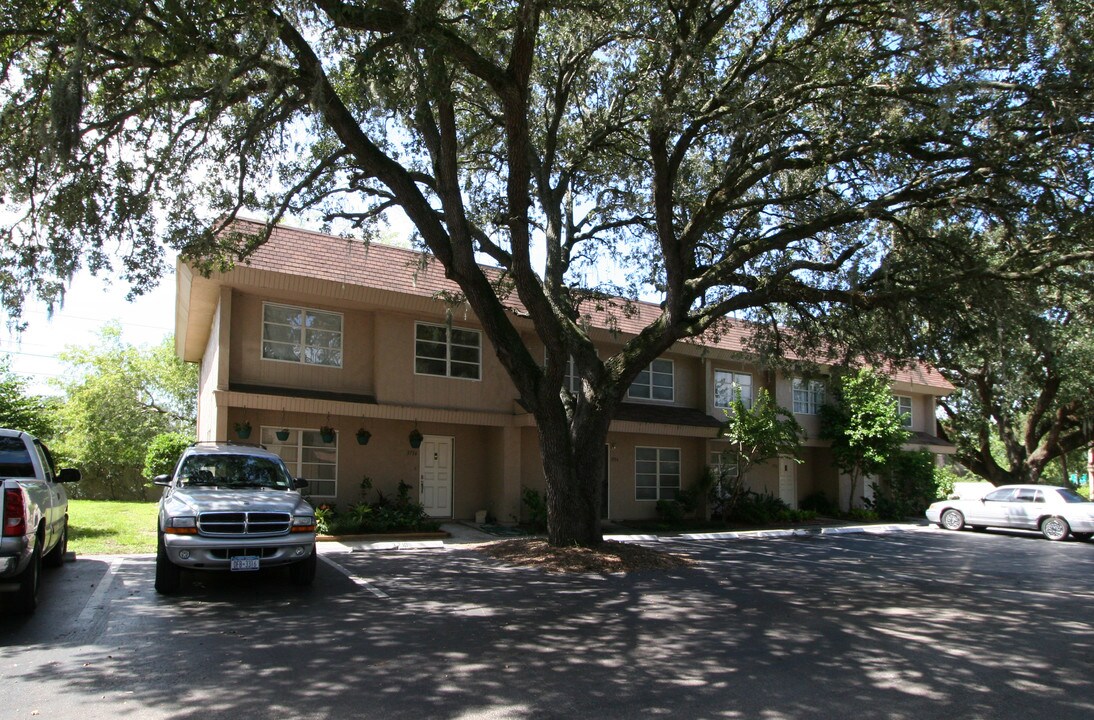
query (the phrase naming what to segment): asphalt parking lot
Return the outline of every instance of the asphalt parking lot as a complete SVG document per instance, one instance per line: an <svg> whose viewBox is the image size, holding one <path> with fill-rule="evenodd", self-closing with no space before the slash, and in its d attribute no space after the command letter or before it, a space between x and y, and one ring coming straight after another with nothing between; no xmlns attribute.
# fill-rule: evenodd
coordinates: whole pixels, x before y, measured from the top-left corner
<svg viewBox="0 0 1094 720"><path fill-rule="evenodd" d="M734 718L1088 718L1094 714L1094 543L1052 543L1024 534L919 531L740 540L674 539L659 546L697 559L693 569L614 576L562 576L502 565L464 547L326 553L315 586L301 593L279 574L192 576L178 598L161 598L152 589L152 556L83 558L47 575L39 612L27 621L0 617L0 702L5 718L380 718L631 718L640 716Z"/></svg>

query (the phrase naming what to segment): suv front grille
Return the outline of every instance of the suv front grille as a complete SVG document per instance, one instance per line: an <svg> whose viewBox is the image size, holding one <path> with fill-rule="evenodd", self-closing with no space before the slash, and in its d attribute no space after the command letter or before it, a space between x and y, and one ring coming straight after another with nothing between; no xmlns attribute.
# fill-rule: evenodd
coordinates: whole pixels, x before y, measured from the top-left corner
<svg viewBox="0 0 1094 720"><path fill-rule="evenodd" d="M226 560L233 557L250 556L258 556L261 558L267 558L275 556L281 548L274 547L262 547L260 548L219 548L209 550L209 554L214 558L221 560Z"/></svg>
<svg viewBox="0 0 1094 720"><path fill-rule="evenodd" d="M290 531L292 517L287 513L253 512L210 512L199 515L198 525L200 534L214 536L259 536L283 534Z"/></svg>

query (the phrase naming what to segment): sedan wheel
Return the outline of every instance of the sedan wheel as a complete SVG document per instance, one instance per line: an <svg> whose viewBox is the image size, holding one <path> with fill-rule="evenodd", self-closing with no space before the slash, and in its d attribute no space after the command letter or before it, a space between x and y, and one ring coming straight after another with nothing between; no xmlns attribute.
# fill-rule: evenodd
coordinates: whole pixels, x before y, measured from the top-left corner
<svg viewBox="0 0 1094 720"><path fill-rule="evenodd" d="M953 531L961 530L964 525L964 517L960 511L953 509L948 509L941 514L940 523L943 528Z"/></svg>
<svg viewBox="0 0 1094 720"><path fill-rule="evenodd" d="M1040 527L1042 533L1047 540L1058 541L1066 539L1070 532L1070 528L1067 522L1063 518L1057 517L1050 517L1043 520Z"/></svg>

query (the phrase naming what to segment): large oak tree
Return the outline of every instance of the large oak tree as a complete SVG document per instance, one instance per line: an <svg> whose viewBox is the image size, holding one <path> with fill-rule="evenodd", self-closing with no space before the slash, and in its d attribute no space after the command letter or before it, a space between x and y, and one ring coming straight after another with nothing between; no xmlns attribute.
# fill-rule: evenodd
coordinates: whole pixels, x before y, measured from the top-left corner
<svg viewBox="0 0 1094 720"><path fill-rule="evenodd" d="M1062 226L1080 224L1090 202L1091 34L1084 2L1017 0L836 0L509 0L86 0L11 0L0 10L2 79L0 166L7 223L0 272L3 301L14 313L27 291L54 297L80 263L102 270L118 255L121 273L139 290L153 281L163 260L157 238L196 261L221 262L243 257L264 239L224 232L238 210L341 221L363 228L384 209L400 208L470 306L537 425L547 483L551 542L597 544L600 455L612 414L635 376L676 341L718 330L727 317L823 322L837 306L865 311L1005 272L1027 276L1090 254L1079 232L1045 245L1015 232L1035 212ZM658 317L609 357L599 358L583 320L593 303L631 312L611 299L652 295L662 303ZM514 311L528 318L546 346L546 358L528 351L514 325ZM583 388L573 395L561 385L570 358ZM485 258L503 270L501 281L478 264Z"/></svg>

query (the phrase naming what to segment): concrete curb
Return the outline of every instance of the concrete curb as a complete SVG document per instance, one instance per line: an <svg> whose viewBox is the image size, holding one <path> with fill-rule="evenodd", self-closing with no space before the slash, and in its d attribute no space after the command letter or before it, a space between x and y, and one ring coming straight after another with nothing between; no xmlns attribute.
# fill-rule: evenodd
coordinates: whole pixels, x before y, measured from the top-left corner
<svg viewBox="0 0 1094 720"><path fill-rule="evenodd" d="M660 534L605 534L604 540L638 543L658 543L679 540L703 541L769 539L826 535L863 534L883 534L929 530L929 526L906 523L893 524L758 530L702 533ZM442 549L446 546L482 542L494 542L517 538L500 538L461 528L458 532L450 532L446 539L387 538L374 540L367 540L359 538L346 538L346 541L325 541L317 544L318 551L323 554L333 554L375 550L417 550Z"/></svg>
<svg viewBox="0 0 1094 720"><path fill-rule="evenodd" d="M812 536L817 535L866 534L886 534L891 533L921 531L928 528L924 526L910 523L900 524L870 525L764 530L699 533L687 533L672 535L662 535L650 534L604 535L605 540L624 542L666 542L674 539L695 540L732 540L763 539Z"/></svg>

